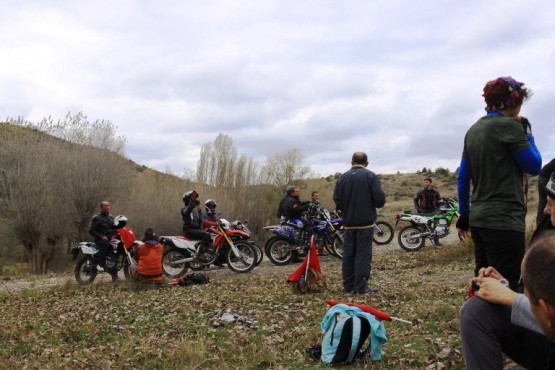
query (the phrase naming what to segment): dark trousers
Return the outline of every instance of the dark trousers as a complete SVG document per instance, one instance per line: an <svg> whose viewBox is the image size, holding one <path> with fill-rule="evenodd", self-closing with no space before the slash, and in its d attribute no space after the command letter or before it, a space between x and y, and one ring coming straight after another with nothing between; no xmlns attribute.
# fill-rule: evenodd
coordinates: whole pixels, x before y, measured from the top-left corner
<svg viewBox="0 0 555 370"><path fill-rule="evenodd" d="M106 263L106 258L111 247L110 241L101 239L100 240L96 240L95 243L98 247L100 252L99 256L98 265L104 268Z"/></svg>
<svg viewBox="0 0 555 370"><path fill-rule="evenodd" d="M372 241L374 228L367 228L369 229L346 230L344 234L344 250L342 262L343 286L345 292L365 292L368 288L368 282L371 273L372 251Z"/></svg>
<svg viewBox="0 0 555 370"><path fill-rule="evenodd" d="M199 240L203 249L204 250L205 250L209 247L210 247L211 238L209 233L201 230L199 229L191 228L188 228L184 229L184 235L188 237L193 240Z"/></svg>
<svg viewBox="0 0 555 370"><path fill-rule="evenodd" d="M521 264L525 250L525 233L511 230L498 230L475 227L471 227L471 233L474 244L475 256L475 275L477 275L480 268L491 266L495 268L509 281L509 285L511 289L517 291L518 286L521 273Z"/></svg>
<svg viewBox="0 0 555 370"><path fill-rule="evenodd" d="M527 369L543 369L546 365L553 347L548 338L543 335L515 325L511 324L511 308L487 302L477 297L473 297L464 303L460 311L460 329L463 354L467 369L491 369L499 370L503 369L502 353L504 353L517 363Z"/></svg>

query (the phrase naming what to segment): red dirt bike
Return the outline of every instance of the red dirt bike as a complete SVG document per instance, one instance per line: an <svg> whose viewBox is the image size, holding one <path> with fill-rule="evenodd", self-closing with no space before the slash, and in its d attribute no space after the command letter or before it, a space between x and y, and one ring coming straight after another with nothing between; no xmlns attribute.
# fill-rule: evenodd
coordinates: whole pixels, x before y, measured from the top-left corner
<svg viewBox="0 0 555 370"><path fill-rule="evenodd" d="M111 247L106 258L106 267L105 271L111 274L115 281L119 270L123 269L124 275L128 280L130 276L129 266L136 264L130 253L132 247L141 243L135 239L135 235L131 228L126 226L127 220L122 214L114 219L115 225L120 228L115 230L111 238L110 243ZM72 252L73 260L77 260L74 272L76 281L81 285L90 284L94 281L98 273L96 266L98 262L100 251L94 242L81 242L72 247Z"/></svg>
<svg viewBox="0 0 555 370"><path fill-rule="evenodd" d="M162 260L162 268L165 275L171 278L175 278L183 276L189 268L195 270L202 269L217 261L218 257L222 256L231 270L238 273L245 273L250 271L256 266L257 258L257 253L252 245L247 240L234 240L233 235L243 235L248 238L249 235L240 230L232 229L230 224L226 219L221 219L216 222L214 227L210 229L212 233L212 247L199 254L199 249L201 245L199 241L182 236L164 236L160 237L160 241L163 245L165 249Z"/></svg>

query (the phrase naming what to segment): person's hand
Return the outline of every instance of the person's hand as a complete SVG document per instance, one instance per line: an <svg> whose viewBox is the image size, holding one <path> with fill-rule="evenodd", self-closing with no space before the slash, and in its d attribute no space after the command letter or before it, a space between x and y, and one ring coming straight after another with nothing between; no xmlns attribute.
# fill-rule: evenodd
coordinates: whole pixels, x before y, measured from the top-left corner
<svg viewBox="0 0 555 370"><path fill-rule="evenodd" d="M518 116L517 119L522 124L525 134L529 135L530 134L532 133L531 125L529 121L526 117L520 116Z"/></svg>
<svg viewBox="0 0 555 370"><path fill-rule="evenodd" d="M106 236L104 236L100 239L104 240L108 240L108 237Z"/></svg>
<svg viewBox="0 0 555 370"><path fill-rule="evenodd" d="M505 278L492 266L485 268L483 267L479 270L478 275L480 277L490 277L497 280L501 280Z"/></svg>
<svg viewBox="0 0 555 370"><path fill-rule="evenodd" d="M456 227L458 232L459 237L461 240L469 236L470 236L469 225L469 214L461 214L458 219L456 223Z"/></svg>
<svg viewBox="0 0 555 370"><path fill-rule="evenodd" d="M485 277L480 276L473 278L474 282L479 284L480 289L475 292L475 295L480 298L491 303L504 305L507 306L511 306L513 303L517 294L498 280L492 277Z"/></svg>

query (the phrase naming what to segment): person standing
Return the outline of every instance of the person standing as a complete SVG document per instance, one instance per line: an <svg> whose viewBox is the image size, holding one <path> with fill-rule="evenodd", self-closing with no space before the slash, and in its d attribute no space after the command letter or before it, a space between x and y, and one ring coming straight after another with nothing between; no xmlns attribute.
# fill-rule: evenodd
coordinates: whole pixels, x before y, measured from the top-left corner
<svg viewBox="0 0 555 370"><path fill-rule="evenodd" d="M417 213L433 213L437 209L438 203L440 199L440 194L438 190L432 186L432 179L428 177L429 178L425 178L423 182L424 186L416 195L414 199L414 203ZM435 246L439 247L441 244L438 237L436 236L433 241Z"/></svg>
<svg viewBox="0 0 555 370"><path fill-rule="evenodd" d="M417 213L431 213L435 211L437 207L438 202L440 198L440 194L438 190L434 188L432 183L432 179L428 177L424 179L423 184L423 188L419 191L417 193L414 199L414 203Z"/></svg>
<svg viewBox="0 0 555 370"><path fill-rule="evenodd" d="M184 206L181 211L183 223L183 231L184 235L192 240L199 240L201 244L197 252L199 259L203 261L206 260L205 251L209 251L211 247L211 235L207 232L203 231L203 225L200 207L200 203L197 199L199 195L195 190L184 193L183 198Z"/></svg>
<svg viewBox="0 0 555 370"><path fill-rule="evenodd" d="M339 179L334 190L333 199L338 210L342 212L345 229L344 238L344 252L342 262L343 288L346 293L355 293L362 294L379 291L376 287L370 287L367 282L371 277L373 225L377 218L376 208L382 208L385 204L385 194L381 188L379 180L376 174L367 169L368 161L366 153L362 152L355 152L352 157L352 168L342 175Z"/></svg>
<svg viewBox="0 0 555 370"><path fill-rule="evenodd" d="M530 95L524 83L518 82L511 77L500 77L487 83L483 90L487 115L479 119L467 132L464 141L464 146L457 179L460 215L456 225L460 236L465 237L470 233L474 242L475 262L475 276L482 268L493 267L508 279L511 289L516 290L519 284L521 262L525 252L525 223L526 207L524 197L524 172L536 176L541 170L541 156L535 144L528 119L519 116L522 104ZM470 186L472 182L473 188L470 197Z"/></svg>
<svg viewBox="0 0 555 370"><path fill-rule="evenodd" d="M115 229L114 224L114 217L110 214L111 208L109 201L102 201L100 204L100 213L96 214L92 219L88 234L93 235L95 244L98 246L100 252L97 267L98 272L103 272L105 268L106 260L109 250L111 237Z"/></svg>

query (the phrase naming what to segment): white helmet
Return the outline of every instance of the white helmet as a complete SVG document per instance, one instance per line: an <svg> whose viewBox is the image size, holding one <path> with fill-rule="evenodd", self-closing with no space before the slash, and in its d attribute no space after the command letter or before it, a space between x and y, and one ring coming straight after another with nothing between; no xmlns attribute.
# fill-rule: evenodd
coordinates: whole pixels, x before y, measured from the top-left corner
<svg viewBox="0 0 555 370"><path fill-rule="evenodd" d="M114 226L119 229L125 227L128 221L127 217L124 215L119 215L114 218Z"/></svg>

